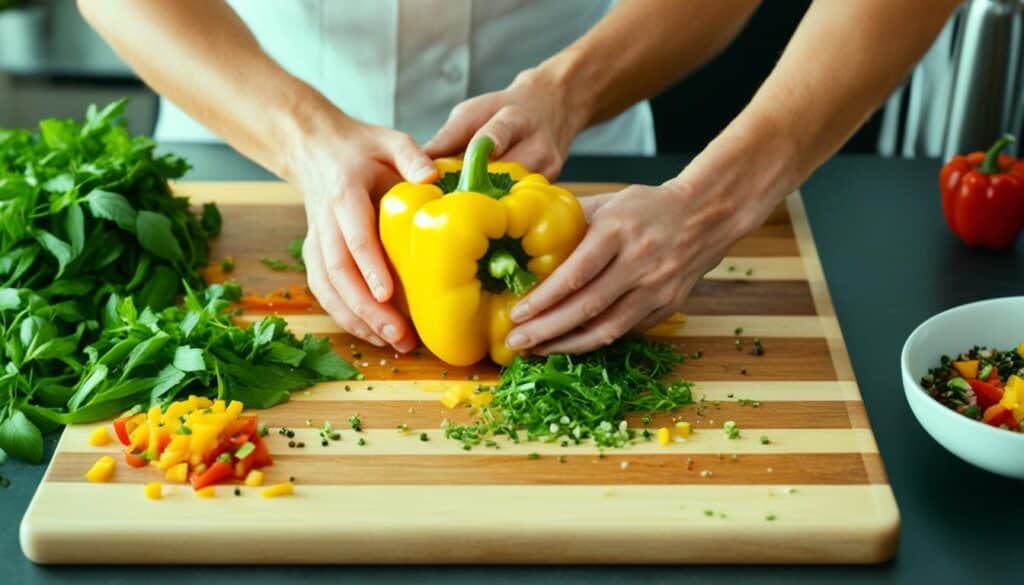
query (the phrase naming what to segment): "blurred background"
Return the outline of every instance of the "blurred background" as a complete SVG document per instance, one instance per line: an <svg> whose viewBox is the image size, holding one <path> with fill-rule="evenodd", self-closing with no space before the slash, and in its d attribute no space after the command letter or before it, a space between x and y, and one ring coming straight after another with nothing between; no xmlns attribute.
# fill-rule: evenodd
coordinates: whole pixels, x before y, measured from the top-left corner
<svg viewBox="0 0 1024 585"><path fill-rule="evenodd" d="M984 148L1005 131L1020 133L1024 111L1024 46L1021 41L1024 0L975 0L966 2L907 81L845 146L844 152L881 154L885 156L946 156L953 152ZM0 0L0 127L28 127L47 117L79 117L89 103L104 103L125 95L132 98L128 117L135 132L152 133L157 115L158 101L79 16L73 0ZM709 64L653 100L660 153L696 153L741 110L770 71L810 2L792 0L784 2L765 2L730 48Z"/></svg>

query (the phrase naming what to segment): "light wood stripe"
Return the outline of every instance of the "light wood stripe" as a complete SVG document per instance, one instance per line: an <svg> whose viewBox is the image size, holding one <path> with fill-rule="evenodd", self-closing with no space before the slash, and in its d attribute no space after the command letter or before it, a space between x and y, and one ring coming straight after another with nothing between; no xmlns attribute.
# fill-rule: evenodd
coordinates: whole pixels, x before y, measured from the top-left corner
<svg viewBox="0 0 1024 585"><path fill-rule="evenodd" d="M882 485L771 485L747 486L703 485L667 486L607 485L585 486L448 486L444 489L415 486L340 487L297 484L295 496L266 501L245 487L241 498L230 495L231 488L219 488L215 500L198 500L187 486L167 486L163 501L146 502L138 485L101 485L84 483L44 483L28 512L34 529L22 543L27 556L38 562L93 563L278 563L282 562L389 563L429 562L433 563L554 562L563 563L806 562L810 553L816 562L879 561L892 554L898 533L898 515L890 488ZM203 535L203 546L196 546L193 538L168 538L165 526L186 526L189 533ZM260 537L252 546L239 546L238 520L245 517L245 530ZM139 503L119 507L83 506L81 502L110 501ZM423 536L448 544L425 549ZM623 548L621 538L642 542L642 546ZM93 526L105 527L100 547ZM139 506L144 506L146 522L139 522Z"/></svg>
<svg viewBox="0 0 1024 585"><path fill-rule="evenodd" d="M622 450L609 450L621 455L722 454L727 458L732 454L785 454L878 452L868 429L789 429L743 428L740 439L729 439L720 428L698 429L686 442L674 442L664 447L656 442L638 439L636 443ZM359 455L371 457L381 455L447 455L463 453L460 442L445 439L443 431L435 426L429 429L413 428L403 434L392 428L367 428L358 433L349 429L345 421L335 421L343 439L323 446L316 428L290 427L296 435L290 439L277 433L279 427L273 427L266 440L273 455ZM601 450L589 443L561 447L559 443L531 442L512 443L503 437L497 437L499 449L478 446L470 454L526 455L534 452L544 455L597 455ZM97 458L102 454L118 454L123 449L119 443L98 447L89 446L88 438L95 425L78 425L67 428L61 452L76 452ZM289 440L305 442L305 448L290 448L287 444ZM772 442L764 446L758 439L764 434ZM357 440L361 437L367 442L366 446L359 446ZM426 433L430 440L422 442L420 433Z"/></svg>
<svg viewBox="0 0 1024 585"><path fill-rule="evenodd" d="M750 344L755 337L766 339L774 337L805 337L809 338L824 337L825 331L821 318L814 316L763 316L759 315L737 316L716 316L694 315L689 317L683 322L678 319L669 320L650 329L647 334L663 337L680 337L684 335L691 337L714 336L723 337L733 335L737 327L742 327L743 331L741 337L744 343ZM344 332L344 329L326 314L291 314L285 316L290 328L298 336L308 333L319 335ZM255 313L247 313L240 316L238 320L243 323L252 323L262 318L265 314Z"/></svg>
<svg viewBox="0 0 1024 585"><path fill-rule="evenodd" d="M745 382L702 382L694 387L695 398L703 396L706 400L735 401L741 398L760 401L840 401L861 400L855 383L849 382L785 382L771 381ZM343 400L366 401L384 400L389 401L436 401L440 393L450 384L439 381L398 380L394 381L364 381L331 382L321 383L312 389L295 393L291 397L292 402L307 401L339 401Z"/></svg>
<svg viewBox="0 0 1024 585"><path fill-rule="evenodd" d="M798 257L765 258L761 257L725 257L719 265L704 275L704 279L719 280L805 280L806 276L803 261Z"/></svg>
<svg viewBox="0 0 1024 585"><path fill-rule="evenodd" d="M604 456L567 454L560 460L554 455L531 459L524 455L478 452L426 456L421 454L401 455L370 454L369 450L360 454L276 454L273 466L266 469L269 484L295 476L300 483L323 485L534 485L602 485L611 483L634 485L683 485L687 484L758 485L789 483L836 485L868 484L875 480L865 471L865 462L879 455L854 453L746 454L734 460L727 454L686 453L634 454L617 450ZM48 482L79 481L96 459L96 454L59 451L45 476ZM111 481L115 483L143 483L159 478L162 474L153 467L137 471L121 465Z"/></svg>

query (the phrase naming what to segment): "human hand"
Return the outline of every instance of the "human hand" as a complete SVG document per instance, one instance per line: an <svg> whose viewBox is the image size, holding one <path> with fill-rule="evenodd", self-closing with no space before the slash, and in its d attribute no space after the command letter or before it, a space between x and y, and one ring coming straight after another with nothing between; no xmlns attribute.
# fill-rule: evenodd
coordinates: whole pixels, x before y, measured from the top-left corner
<svg viewBox="0 0 1024 585"><path fill-rule="evenodd" d="M426 154L435 158L456 155L464 151L472 140L480 136L489 136L496 143L491 158L517 162L553 180L560 172L573 138L586 124L581 115L583 107L570 107L567 103L564 87L538 70L529 70L520 74L507 89L477 96L461 103L453 109L447 122L424 147Z"/></svg>
<svg viewBox="0 0 1024 585"><path fill-rule="evenodd" d="M730 245L762 222L774 206L775 202L741 202L727 190L702 190L677 179L656 187L631 186L621 192L580 199L591 225L584 239L569 258L512 309L511 318L516 324L506 339L507 346L540 354L585 352L609 344L628 332L643 332L677 312L698 280L721 261Z"/></svg>
<svg viewBox="0 0 1024 585"><path fill-rule="evenodd" d="M340 115L332 125L318 128L302 141L298 151L290 154L288 179L304 194L308 226L303 252L309 287L328 314L349 332L378 346L391 345L396 351L407 352L417 346L416 334L408 321L390 301L394 292L394 283L379 238L372 194L382 194L398 181L425 182L436 180L437 172L432 162L406 134L365 124Z"/></svg>

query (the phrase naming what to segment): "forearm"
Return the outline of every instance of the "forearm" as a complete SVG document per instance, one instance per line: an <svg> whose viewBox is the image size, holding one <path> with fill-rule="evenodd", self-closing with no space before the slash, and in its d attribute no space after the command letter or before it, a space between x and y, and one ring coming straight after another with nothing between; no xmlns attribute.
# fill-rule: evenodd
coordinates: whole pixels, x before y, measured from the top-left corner
<svg viewBox="0 0 1024 585"><path fill-rule="evenodd" d="M574 43L526 74L547 79L560 89L567 109L578 115L575 123L579 130L613 117L639 101L653 96L680 78L704 64L726 47L743 26L757 5L757 0L717 0L713 2L669 0L627 0L619 3L594 27Z"/></svg>
<svg viewBox="0 0 1024 585"><path fill-rule="evenodd" d="M149 86L172 101L239 151L279 176L288 178L292 147L303 133L312 130L314 125L337 115L337 110L318 92L285 71L266 55L246 26L223 0L142 0L127 2L119 0L78 0L79 7L85 18L135 70Z"/></svg>
<svg viewBox="0 0 1024 585"><path fill-rule="evenodd" d="M689 166L679 178L704 188L723 177L723 169L741 169L746 176L726 179L743 185L742 192L768 197L773 205L803 182L817 167L833 155L886 98L930 45L958 2L929 0L860 0L856 2L818 0L812 4L780 60L748 106Z"/></svg>

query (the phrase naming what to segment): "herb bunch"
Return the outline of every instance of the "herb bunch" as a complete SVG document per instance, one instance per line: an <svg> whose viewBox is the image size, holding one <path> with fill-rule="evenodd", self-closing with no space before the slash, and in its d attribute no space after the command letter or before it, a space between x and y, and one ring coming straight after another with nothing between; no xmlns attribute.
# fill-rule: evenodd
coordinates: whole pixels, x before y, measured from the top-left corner
<svg viewBox="0 0 1024 585"><path fill-rule="evenodd" d="M210 239L219 233L222 219L215 205L207 203L199 217L190 212L187 198L173 196L168 181L182 177L190 166L176 155L155 155L155 143L147 137L131 136L121 120L127 100L120 100L100 109L90 105L83 122L58 119L42 120L37 131L0 129L0 288L30 288L45 296L80 296L99 291L133 295L140 305L161 308L171 303L182 291L182 281L197 287L202 282L195 268L208 264Z"/></svg>
<svg viewBox="0 0 1024 585"><path fill-rule="evenodd" d="M653 413L670 411L693 403L691 383L680 380L664 380L685 358L668 345L643 339L624 339L607 347L579 356L557 354L542 358L517 358L502 371L498 384L492 390L493 400L481 409L473 423L459 425L447 424L444 436L460 441L466 450L482 443L495 447L494 436L503 435L513 442L528 441L558 442L578 444L591 439L597 447L622 447L636 439L637 431L629 427L625 417L628 412Z"/></svg>

